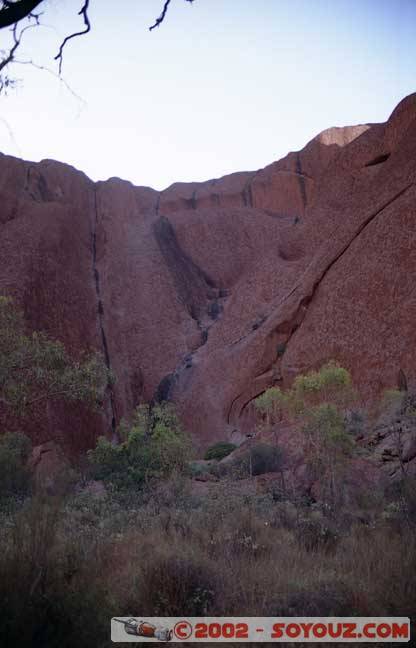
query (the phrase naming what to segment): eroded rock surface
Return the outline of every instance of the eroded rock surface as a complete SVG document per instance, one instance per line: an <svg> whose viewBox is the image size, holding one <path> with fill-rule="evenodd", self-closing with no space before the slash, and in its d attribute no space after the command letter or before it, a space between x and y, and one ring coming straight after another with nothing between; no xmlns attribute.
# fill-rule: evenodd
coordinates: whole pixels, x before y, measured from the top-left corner
<svg viewBox="0 0 416 648"><path fill-rule="evenodd" d="M226 438L240 442L251 423L251 400L272 384L288 386L295 375L334 357L351 370L355 382L366 396L373 397L386 387L395 387L400 368L412 385L416 377L416 285L416 94L402 101L387 123L328 129L301 150L257 172L238 173L204 183L175 184L161 193L117 179L94 183L72 167L48 160L35 164L0 155L0 291L14 296L24 310L29 327L44 330L63 341L75 356L85 350L100 350L117 377L117 384L108 391L104 415L91 414L82 408L59 404L37 413L27 426L36 445L54 438L76 452L90 448L98 434L112 434L118 422L140 402L154 398L175 400L184 422L201 446Z"/></svg>

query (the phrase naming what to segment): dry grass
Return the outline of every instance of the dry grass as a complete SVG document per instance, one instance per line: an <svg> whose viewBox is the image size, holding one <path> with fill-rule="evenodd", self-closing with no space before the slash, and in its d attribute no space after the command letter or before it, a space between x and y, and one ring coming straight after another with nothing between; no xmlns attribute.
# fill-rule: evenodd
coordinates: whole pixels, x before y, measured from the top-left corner
<svg viewBox="0 0 416 648"><path fill-rule="evenodd" d="M84 497L67 503L49 498L34 499L12 516L3 518L0 563L0 644L6 648L17 646L104 648L109 645L109 622L112 615L169 615L304 616L395 615L416 617L416 541L414 531L405 521L393 523L382 517L371 527L356 521L351 528L334 520L328 521L319 511L306 507L299 509L292 503L276 503L266 497L225 498L201 501L178 495L175 501L149 499L143 503L88 500Z"/></svg>

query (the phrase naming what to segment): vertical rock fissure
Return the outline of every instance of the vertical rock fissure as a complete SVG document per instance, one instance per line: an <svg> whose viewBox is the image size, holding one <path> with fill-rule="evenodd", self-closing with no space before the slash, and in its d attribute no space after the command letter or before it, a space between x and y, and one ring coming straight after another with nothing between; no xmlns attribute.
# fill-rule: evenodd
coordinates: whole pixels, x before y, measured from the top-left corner
<svg viewBox="0 0 416 648"><path fill-rule="evenodd" d="M208 342L209 330L221 316L225 302L228 296L228 290L219 287L212 278L197 265L181 246L176 236L175 230L170 221L166 216L159 214L159 200L155 207L155 215L157 219L153 224L153 233L166 267L172 278L179 299L189 315L196 323L201 335L200 342L191 353L187 353L175 370L164 377L159 384L154 395L154 402L160 402L171 398L175 386L184 372L192 367L194 355Z"/></svg>
<svg viewBox="0 0 416 648"><path fill-rule="evenodd" d="M301 160L299 151L296 156L296 172L298 176L299 180L299 184L302 201L305 210L307 203L307 198L305 180L302 170Z"/></svg>
<svg viewBox="0 0 416 648"><path fill-rule="evenodd" d="M157 198L157 200L155 206L155 215L157 219L159 215L159 213L161 197L162 192L159 192Z"/></svg>
<svg viewBox="0 0 416 648"><path fill-rule="evenodd" d="M254 199L252 189L252 183L256 177L259 172L257 170L247 181L245 185L241 194L242 198L243 206L253 208L254 206Z"/></svg>
<svg viewBox="0 0 416 648"><path fill-rule="evenodd" d="M97 265L97 241L98 211L97 188L94 186L94 207L92 237L92 258L94 282L97 300L97 304L98 322L100 333L105 363L108 370L111 371L111 364L109 351L104 324L104 310L101 289L100 276ZM111 419L112 439L115 443L118 439L116 430L117 422L115 396L113 387L109 379L107 386L107 394L108 392L111 411Z"/></svg>

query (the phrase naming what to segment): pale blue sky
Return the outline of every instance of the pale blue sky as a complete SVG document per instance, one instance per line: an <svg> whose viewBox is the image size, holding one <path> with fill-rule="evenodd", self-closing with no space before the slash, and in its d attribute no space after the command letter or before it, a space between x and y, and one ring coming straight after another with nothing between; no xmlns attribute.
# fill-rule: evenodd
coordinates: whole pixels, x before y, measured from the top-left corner
<svg viewBox="0 0 416 648"><path fill-rule="evenodd" d="M164 25L150 33L148 27L160 11L164 0L91 0L90 16L93 28L91 33L68 44L63 67L63 76L84 102L77 101L54 76L23 66L15 67L15 74L24 80L18 90L0 100L0 151L32 160L51 158L72 164L96 180L118 176L136 183L162 189L175 181L205 180L235 171L257 169L301 147L316 134L329 126L386 120L398 101L416 89L416 2L412 0L196 0L192 5L182 0L173 0ZM83 23L76 15L83 0L48 0L43 21L50 26L27 33L25 53L37 62L57 69L53 59L62 36ZM0 48L8 35L2 31Z"/></svg>

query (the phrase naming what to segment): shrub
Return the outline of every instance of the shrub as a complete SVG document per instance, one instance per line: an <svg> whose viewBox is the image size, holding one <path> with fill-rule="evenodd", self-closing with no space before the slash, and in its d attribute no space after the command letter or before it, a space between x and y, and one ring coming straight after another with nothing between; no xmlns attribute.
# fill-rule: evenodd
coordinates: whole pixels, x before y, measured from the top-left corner
<svg viewBox="0 0 416 648"><path fill-rule="evenodd" d="M17 495L25 494L28 491L30 483L30 474L27 467L27 463L31 450L31 443L29 438L25 435L21 433L5 433L0 438L0 496Z"/></svg>
<svg viewBox="0 0 416 648"><path fill-rule="evenodd" d="M400 479L387 485L385 489L384 495L387 506L383 516L387 519L391 519L398 523L398 525L404 524L412 526L416 526L416 476L404 474Z"/></svg>
<svg viewBox="0 0 416 648"><path fill-rule="evenodd" d="M0 643L3 648L42 646L50 648L70 648L75 645L84 648L97 645L104 646L108 633L108 620L115 613L110 606L108 597L101 580L105 557L101 547L101 555L94 551L96 543L92 539L86 540L84 532L62 534L61 521L62 502L56 498L38 497L28 501L8 523L8 534L2 534L0 561Z"/></svg>
<svg viewBox="0 0 416 648"><path fill-rule="evenodd" d="M123 423L120 429L121 436L124 440L118 445L114 445L102 436L98 441L96 448L87 453L96 478L111 482L118 488L138 487L154 479L168 478L172 473L181 473L186 469L191 449L190 440L181 427L179 420L172 406L168 402L152 407L148 405L140 406L135 412L131 426Z"/></svg>
<svg viewBox="0 0 416 648"><path fill-rule="evenodd" d="M215 444L209 447L206 452L204 458L206 460L214 460L212 459L221 460L227 456L236 449L236 445L230 442L223 441Z"/></svg>
<svg viewBox="0 0 416 648"><path fill-rule="evenodd" d="M142 589L143 597L140 609L147 609L150 615L173 616L185 615L194 616L204 616L215 595L215 573L204 561L201 557L195 556L169 554L161 557L156 554L151 557L149 561L142 565L142 575L143 581L147 585Z"/></svg>
<svg viewBox="0 0 416 648"><path fill-rule="evenodd" d="M238 460L236 466L241 477L252 476L256 476L271 472L280 472L284 465L284 455L281 448L263 443L259 443L248 448Z"/></svg>
<svg viewBox="0 0 416 648"><path fill-rule="evenodd" d="M302 427L305 439L304 446L305 457L315 476L320 481L322 500L330 496L332 504L341 491L339 487L347 459L353 448L352 435L347 432L347 418L343 409L353 401L354 393L350 373L334 361L330 361L318 371L311 371L304 375L297 376L290 390L284 393L278 388L270 388L254 401L258 410L265 414L267 423L275 427L281 419L285 410L297 419Z"/></svg>
<svg viewBox="0 0 416 648"><path fill-rule="evenodd" d="M35 498L26 502L19 513L0 518L0 645L5 648L40 646L54 648L91 647L110 648L109 619L114 615L133 616L140 614L218 616L238 615L265 616L411 616L414 623L416 548L414 529L404 525L398 532L382 519L370 526L356 520L343 528L316 509L300 502L295 506L288 502L274 505L270 499L231 493L225 489L219 497L159 502L154 488L154 498L131 509L123 506L110 497L104 501L75 496L64 504L56 498Z"/></svg>
<svg viewBox="0 0 416 648"><path fill-rule="evenodd" d="M23 315L10 298L0 296L0 397L3 404L13 410L15 414L23 416L31 407L40 402L61 398L72 401L83 401L98 407L101 403L105 389L112 377L106 367L102 358L97 354L85 356L81 362L76 362L70 359L63 345L58 341L51 340L43 333L35 332L27 335L24 325Z"/></svg>
<svg viewBox="0 0 416 648"><path fill-rule="evenodd" d="M353 399L354 393L350 373L336 362L332 360L321 367L320 371L311 371L304 375L297 376L294 381L290 394L291 403L296 413L301 413L306 408L321 402L331 402L339 406L344 407Z"/></svg>

